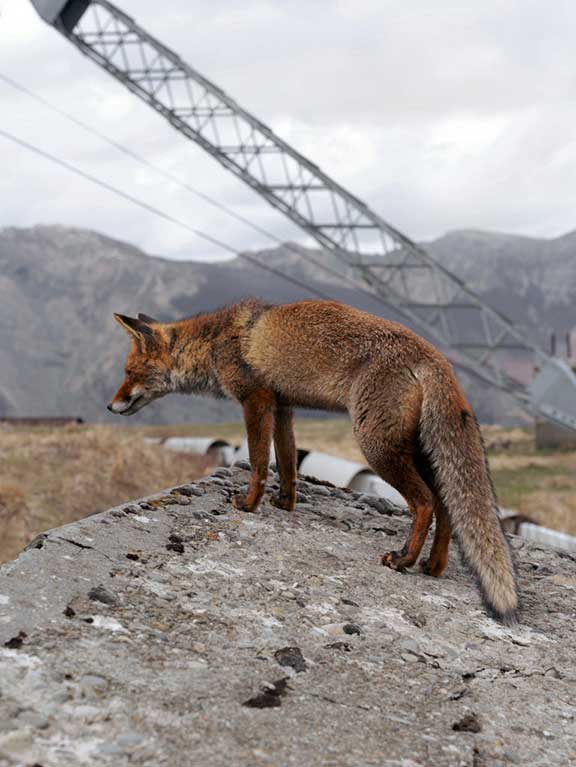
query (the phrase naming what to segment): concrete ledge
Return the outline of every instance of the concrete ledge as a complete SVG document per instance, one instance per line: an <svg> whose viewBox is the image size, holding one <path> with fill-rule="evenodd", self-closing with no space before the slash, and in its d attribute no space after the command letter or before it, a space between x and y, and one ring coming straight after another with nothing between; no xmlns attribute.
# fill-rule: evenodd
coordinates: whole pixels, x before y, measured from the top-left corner
<svg viewBox="0 0 576 767"><path fill-rule="evenodd" d="M380 567L379 556L402 543L410 520L384 501L301 482L298 510L290 515L266 504L257 516L234 511L228 497L247 481L247 471L219 469L211 478L105 512L43 535L14 562L0 568L0 767L40 764L44 767L140 766L375 766L568 765L576 761L576 708L573 691L576 680L576 557L513 539L524 601L521 626L505 630L484 615L473 583L454 555L445 577L434 580L415 572L402 575Z"/></svg>

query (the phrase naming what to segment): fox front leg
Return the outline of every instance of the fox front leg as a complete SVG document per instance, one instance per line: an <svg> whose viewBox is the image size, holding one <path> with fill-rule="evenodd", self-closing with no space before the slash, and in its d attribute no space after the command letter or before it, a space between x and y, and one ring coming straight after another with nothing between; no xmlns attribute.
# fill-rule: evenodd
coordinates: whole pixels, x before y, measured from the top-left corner
<svg viewBox="0 0 576 767"><path fill-rule="evenodd" d="M273 394L266 389L262 389L251 394L242 402L247 435L250 460L252 471L247 495L238 494L232 499L236 508L249 512L256 512L266 488L270 456L270 447L272 435L274 398Z"/></svg>
<svg viewBox="0 0 576 767"><path fill-rule="evenodd" d="M275 413L274 426L274 443L277 466L280 477L280 488L279 493L272 496L270 500L273 505L279 508L290 511L294 509L296 501L296 478L297 470L296 449L293 426L292 408L282 405L277 405Z"/></svg>

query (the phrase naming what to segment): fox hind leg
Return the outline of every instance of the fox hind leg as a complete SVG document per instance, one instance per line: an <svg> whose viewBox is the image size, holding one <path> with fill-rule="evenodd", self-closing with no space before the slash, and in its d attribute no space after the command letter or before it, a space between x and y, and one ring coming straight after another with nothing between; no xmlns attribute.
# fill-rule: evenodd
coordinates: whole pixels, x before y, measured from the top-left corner
<svg viewBox="0 0 576 767"><path fill-rule="evenodd" d="M354 431L360 446L369 464L377 474L401 493L407 501L413 520L410 532L402 549L385 554L381 559L384 565L400 571L413 565L417 560L427 536L432 522L434 505L434 494L419 473L414 458L417 440L421 401L421 392L419 387L407 379L388 382L387 391L383 391L380 377L373 373L358 390L356 401L351 409Z"/></svg>
<svg viewBox="0 0 576 767"><path fill-rule="evenodd" d="M451 535L451 526L447 511L440 499L436 497L434 507L434 512L436 523L433 545L429 557L426 561L421 562L421 568L424 573L436 577L440 577L448 565L448 553Z"/></svg>
<svg viewBox="0 0 576 767"><path fill-rule="evenodd" d="M382 558L382 564L396 570L401 571L415 564L426 540L431 524L433 516L433 498L431 492L421 479L413 466L408 462L404 465L392 461L383 466L375 467L378 474L398 490L405 498L413 518L409 534L401 550L388 552Z"/></svg>

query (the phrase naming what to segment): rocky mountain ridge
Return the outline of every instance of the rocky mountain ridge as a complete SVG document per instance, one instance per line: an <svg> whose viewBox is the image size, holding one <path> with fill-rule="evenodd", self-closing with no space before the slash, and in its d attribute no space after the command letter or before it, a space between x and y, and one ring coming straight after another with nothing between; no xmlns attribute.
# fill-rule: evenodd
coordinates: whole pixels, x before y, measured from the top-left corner
<svg viewBox="0 0 576 767"><path fill-rule="evenodd" d="M6 228L0 234L0 416L78 415L88 420L109 420L104 406L120 381L128 342L112 319L113 312L134 313L141 311L167 319L205 311L252 294L281 303L306 297L307 292L239 259L226 263L177 262L149 255L131 245L94 232L55 226L36 226L28 229ZM474 287L494 305L525 325L530 333L544 340L552 327L560 331L576 325L576 232L550 241L474 232L455 232L428 244L431 253ZM393 318L393 313L347 284L340 284L310 261L301 260L298 251L341 270L331 255L292 246L257 253L259 257L338 299ZM232 404L194 398L168 397L137 416L140 422L237 420L238 412ZM490 419L492 405L483 403L481 415Z"/></svg>

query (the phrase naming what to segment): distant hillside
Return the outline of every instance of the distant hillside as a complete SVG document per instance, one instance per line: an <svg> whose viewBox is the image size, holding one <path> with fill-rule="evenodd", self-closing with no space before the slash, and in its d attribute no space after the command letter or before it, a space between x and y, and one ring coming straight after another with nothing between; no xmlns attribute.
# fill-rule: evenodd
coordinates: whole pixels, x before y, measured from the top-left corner
<svg viewBox="0 0 576 767"><path fill-rule="evenodd" d="M129 341L113 319L113 312L134 313L141 311L163 319L186 316L250 296L264 297L280 303L305 298L306 292L261 270L193 262L177 262L149 256L135 247L90 231L70 229L58 226L38 226L28 229L0 229L0 416L79 415L88 420L117 421L104 407L121 381ZM137 417L139 422L239 420L239 411L230 403L197 397L172 396L157 403ZM350 303L355 297L349 290L335 290L334 296Z"/></svg>
<svg viewBox="0 0 576 767"><path fill-rule="evenodd" d="M111 420L104 407L120 381L128 342L111 317L113 312L134 313L141 311L167 319L201 312L252 294L282 303L308 296L305 290L289 284L239 259L223 264L172 261L149 256L137 248L93 232L54 226L38 226L28 229L7 228L0 232L0 416L74 414L89 420ZM576 324L576 232L551 241L475 232L453 232L427 245L434 256L467 281L495 306L526 326L534 336L546 340L550 327L561 331ZM282 247L259 253L269 264L278 266L340 300L394 318L394 313L350 287L341 287L313 263L303 261L290 249ZM236 420L240 415L233 404L192 397L168 397L137 416L140 422ZM472 395L483 419L504 418L509 407L499 395L472 388ZM299 249L339 270L342 264L328 254Z"/></svg>
<svg viewBox="0 0 576 767"><path fill-rule="evenodd" d="M436 240L422 244L433 257L466 282L489 303L522 326L537 334L542 343L547 343L552 329L560 333L576 327L576 231L555 239L546 240L496 233L465 230L451 232ZM281 266L299 277L321 281L336 282L338 278L333 278L314 264L299 257L295 251L324 262L337 271L343 271L342 262L333 255L295 245L258 252L272 265ZM252 268L244 262L238 262L244 268Z"/></svg>
<svg viewBox="0 0 576 767"><path fill-rule="evenodd" d="M576 231L554 239L549 240L475 231L454 231L426 245L431 254L468 283L492 305L517 322L530 328L547 342L551 330L562 332L576 327Z"/></svg>

